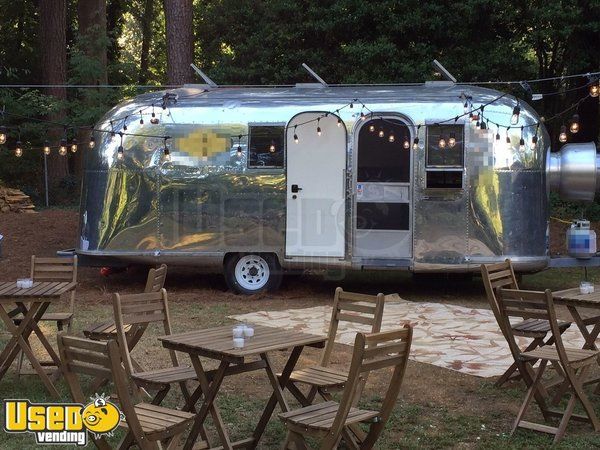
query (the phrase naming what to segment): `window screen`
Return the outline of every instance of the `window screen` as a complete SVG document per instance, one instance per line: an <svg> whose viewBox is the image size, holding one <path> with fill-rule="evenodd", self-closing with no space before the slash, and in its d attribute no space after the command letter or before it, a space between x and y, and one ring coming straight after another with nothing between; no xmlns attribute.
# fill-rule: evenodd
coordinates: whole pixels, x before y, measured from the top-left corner
<svg viewBox="0 0 600 450"><path fill-rule="evenodd" d="M271 167L282 168L284 157L284 138L285 126L249 126L249 140L248 163L248 168L262 168Z"/></svg>
<svg viewBox="0 0 600 450"><path fill-rule="evenodd" d="M427 127L426 166L426 188L437 188L462 189L464 161L464 125L433 125Z"/></svg>

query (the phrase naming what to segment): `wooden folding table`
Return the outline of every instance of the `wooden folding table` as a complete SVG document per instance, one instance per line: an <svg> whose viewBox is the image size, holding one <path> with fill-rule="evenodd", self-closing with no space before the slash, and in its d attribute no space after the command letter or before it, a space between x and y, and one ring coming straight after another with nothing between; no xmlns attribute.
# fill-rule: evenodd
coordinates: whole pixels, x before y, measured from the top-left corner
<svg viewBox="0 0 600 450"><path fill-rule="evenodd" d="M0 316L6 327L12 336L0 354L0 380L2 379L21 350L27 357L49 392L56 398L60 398L59 394L49 377L36 357L29 343L29 336L34 332L48 353L54 364L59 367L60 359L39 327L38 322L52 302L59 300L61 295L75 288L77 283L70 282L34 282L31 288L18 288L16 282L0 282ZM13 318L21 313L23 317L18 326L14 323Z"/></svg>
<svg viewBox="0 0 600 450"><path fill-rule="evenodd" d="M184 448L192 449L208 415L211 415L219 436L223 449L244 448L256 448L277 403L284 412L290 411L281 389L286 385L304 347L309 346L322 348L327 340L326 336L319 336L288 330L256 325L254 337L247 339L243 348L233 349L232 326L226 326L160 337L164 347L189 354L200 384L186 405L187 411L203 395L202 404ZM220 415L219 408L214 401L225 376L264 369L266 373L273 391L259 420L252 437L232 443ZM293 348L282 373L278 380L268 353ZM218 369L206 372L199 357L204 357L220 361Z"/></svg>
<svg viewBox="0 0 600 450"><path fill-rule="evenodd" d="M590 349L597 350L598 348L595 343L597 338L600 333L600 290L590 294L582 294L579 288L571 288L569 289L553 292L553 298L556 305L563 305L567 307L575 323L579 329L585 340L584 349ZM598 311L594 317L582 318L579 308L594 309ZM587 327L593 325L591 333Z"/></svg>

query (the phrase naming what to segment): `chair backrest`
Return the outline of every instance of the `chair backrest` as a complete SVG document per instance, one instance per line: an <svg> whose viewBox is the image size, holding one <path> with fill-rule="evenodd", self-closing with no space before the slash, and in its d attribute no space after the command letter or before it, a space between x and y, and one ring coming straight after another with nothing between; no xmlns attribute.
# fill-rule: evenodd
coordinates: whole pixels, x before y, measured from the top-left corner
<svg viewBox="0 0 600 450"><path fill-rule="evenodd" d="M167 272L167 264L163 264L156 268L151 268L149 271L146 284L144 292L157 292L163 289L166 278Z"/></svg>
<svg viewBox="0 0 600 450"><path fill-rule="evenodd" d="M351 408L357 404L359 400L357 396L361 395L363 382L369 373L390 368L394 368L387 390L380 407L378 421L372 425L360 448L373 448L393 410L401 387L411 347L413 330L411 325L407 324L403 328L395 330L370 334L358 333L355 339L353 354L347 382L344 389L337 413L330 431L326 438L325 443L330 439L331 446L324 444L321 448L334 448L335 443L341 434Z"/></svg>
<svg viewBox="0 0 600 450"><path fill-rule="evenodd" d="M116 340L97 341L62 334L58 338L58 346L62 364L61 369L67 382L73 400L78 403L87 403L79 378L80 373L108 379L114 382L120 408L126 416L128 426L132 431L141 445L139 436L143 436L142 428L134 408L135 404L142 401L137 389L132 389L129 380L122 363L121 355ZM98 439L90 434L97 447L103 449L113 448L102 438Z"/></svg>
<svg viewBox="0 0 600 450"><path fill-rule="evenodd" d="M516 277L510 259L506 259L505 262L492 264L481 264L481 271L487 298L493 313L504 335L504 329L499 316L499 311L497 297L497 291L502 288L519 289Z"/></svg>
<svg viewBox="0 0 600 450"><path fill-rule="evenodd" d="M162 323L163 327L163 331L165 335L170 335L172 331L168 306L167 292L164 288L157 292L148 292L144 293L123 295L116 293L113 296L113 309L118 341L127 374L130 375L134 373L130 353L133 349L129 347L127 336L125 329L125 324L131 324L138 336L136 338L137 343L150 323ZM172 362L175 367L179 365L176 353L172 350L169 350Z"/></svg>
<svg viewBox="0 0 600 450"><path fill-rule="evenodd" d="M31 263L30 278L34 281L70 281L77 284L78 259L76 255L68 257L38 257L32 254ZM75 289L69 291L70 312L74 313Z"/></svg>
<svg viewBox="0 0 600 450"><path fill-rule="evenodd" d="M539 291L532 291L513 289L506 289L500 288L497 294L497 298L500 314L506 328L511 330L510 323L510 317L525 319L540 319L548 321L559 356L562 362L567 362L561 335L556 317L554 304L551 290ZM509 335L508 343L514 356L519 357L521 350L517 343L514 335L510 330Z"/></svg>
<svg viewBox="0 0 600 450"><path fill-rule="evenodd" d="M328 335L328 340L323 352L321 362L322 367L329 364L340 322L346 322L362 324L371 326L370 333L376 333L380 331L385 301L385 295L379 292L376 296L349 292L345 292L340 286L335 291L333 306Z"/></svg>

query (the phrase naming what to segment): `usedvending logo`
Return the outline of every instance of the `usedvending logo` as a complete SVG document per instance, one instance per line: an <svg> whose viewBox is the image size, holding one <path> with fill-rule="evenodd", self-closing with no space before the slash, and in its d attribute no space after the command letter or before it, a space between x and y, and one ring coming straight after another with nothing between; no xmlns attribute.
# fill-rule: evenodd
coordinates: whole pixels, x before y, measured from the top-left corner
<svg viewBox="0 0 600 450"><path fill-rule="evenodd" d="M92 433L97 439L104 436L112 436L114 431L125 417L116 405L110 401L108 396L96 394L87 405L75 403L33 403L28 400L4 400L5 421L4 430L8 433L34 433L36 443L40 445L69 444L80 446L86 446L88 441L88 433Z"/></svg>

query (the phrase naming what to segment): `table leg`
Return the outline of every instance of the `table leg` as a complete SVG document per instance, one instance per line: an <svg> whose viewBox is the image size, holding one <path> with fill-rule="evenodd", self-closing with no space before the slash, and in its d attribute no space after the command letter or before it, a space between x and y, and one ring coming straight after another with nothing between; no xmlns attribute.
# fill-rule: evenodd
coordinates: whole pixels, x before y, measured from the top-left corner
<svg viewBox="0 0 600 450"><path fill-rule="evenodd" d="M13 333L13 337L5 349L0 357L2 364L0 371L0 379L3 377L14 359L18 354L20 348L26 355L33 367L52 396L56 398L61 398L55 387L34 354L28 342L29 337L33 331L32 322L38 321L42 316L49 305L49 302L33 302L24 317L19 327L16 327L4 309L0 308L0 315L4 321L9 331Z"/></svg>
<svg viewBox="0 0 600 450"><path fill-rule="evenodd" d="M272 415L277 403L279 403L283 412L290 411L284 398L282 391L286 386L298 360L303 350L304 346L294 347L278 381L268 360L268 358L265 360L266 354L261 354L261 358L268 364L265 369L273 387L273 392L262 414L253 434L253 441L248 448L255 449Z"/></svg>
<svg viewBox="0 0 600 450"><path fill-rule="evenodd" d="M585 342L583 349L591 349L596 350L598 349L595 343L595 341L600 331L600 328L598 322L595 326L591 334L590 334L584 321L575 306L569 305L567 307L573 318L577 326L584 338Z"/></svg>
<svg viewBox="0 0 600 450"><path fill-rule="evenodd" d="M42 344L48 353L52 360L55 365L59 368L60 366L60 358L48 341L43 333L39 327L38 323L34 320L30 322L31 328L38 338L38 339ZM26 311L26 305L21 303L20 306ZM47 305L39 316L41 317L47 308Z"/></svg>
<svg viewBox="0 0 600 450"><path fill-rule="evenodd" d="M183 448L186 450L192 449L205 421L206 417L210 413L220 438L223 448L229 450L233 449L232 445L226 430L218 408L214 402L219 389L224 379L229 363L225 361L221 362L210 384L199 357L190 353L190 358L197 374L201 389L204 396L204 401L195 419L192 427Z"/></svg>

